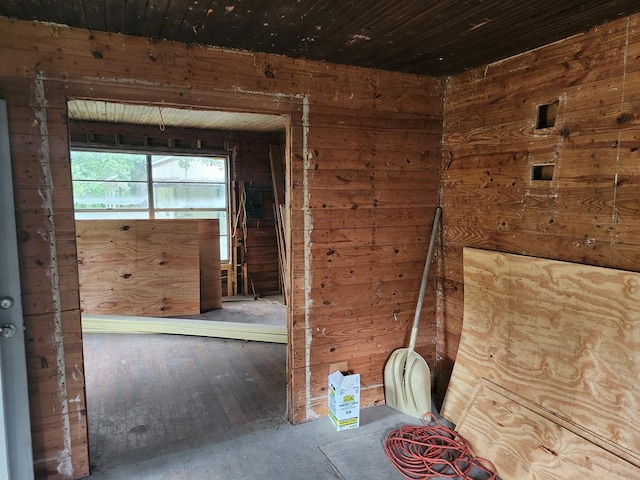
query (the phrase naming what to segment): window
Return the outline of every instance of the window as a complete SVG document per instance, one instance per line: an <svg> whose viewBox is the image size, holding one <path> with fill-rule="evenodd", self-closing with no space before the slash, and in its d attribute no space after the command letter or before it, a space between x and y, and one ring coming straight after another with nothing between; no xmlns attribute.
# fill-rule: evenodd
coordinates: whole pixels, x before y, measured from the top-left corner
<svg viewBox="0 0 640 480"><path fill-rule="evenodd" d="M226 157L217 157L139 154L91 151L71 151L71 160L75 215L75 219L155 219L218 218L220 223L220 248L221 260L228 260L228 220L227 161Z"/></svg>

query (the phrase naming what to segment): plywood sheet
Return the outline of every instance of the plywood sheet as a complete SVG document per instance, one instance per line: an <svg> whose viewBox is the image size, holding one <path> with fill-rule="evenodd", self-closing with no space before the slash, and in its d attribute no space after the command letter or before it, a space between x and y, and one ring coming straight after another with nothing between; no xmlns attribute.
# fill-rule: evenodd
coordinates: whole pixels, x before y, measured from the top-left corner
<svg viewBox="0 0 640 480"><path fill-rule="evenodd" d="M167 318L161 318L103 315L82 315L82 327L83 333L158 333L225 338L280 343L287 343L287 335L286 326L232 322Z"/></svg>
<svg viewBox="0 0 640 480"><path fill-rule="evenodd" d="M218 219L199 220L199 245L200 267L200 309L203 311L222 308L222 292L220 258L220 232Z"/></svg>
<svg viewBox="0 0 640 480"><path fill-rule="evenodd" d="M441 413L454 423L458 423L478 384L483 377L510 391L531 401L559 419L583 427L605 443L609 442L637 457L640 450L640 384L637 380L640 369L640 273L471 249L464 249L464 319L461 341L452 377Z"/></svg>
<svg viewBox="0 0 640 480"><path fill-rule="evenodd" d="M507 396L500 392L488 382L481 382L472 401L457 428L458 432L469 441L475 455L490 459L495 465L502 480L550 480L574 478L591 479L627 480L640 477L640 469L562 426L540 415L528 406L528 402Z"/></svg>
<svg viewBox="0 0 640 480"><path fill-rule="evenodd" d="M200 259L197 220L94 220L76 222L76 226L81 304L84 313L153 316L200 314L200 292L199 269Z"/></svg>

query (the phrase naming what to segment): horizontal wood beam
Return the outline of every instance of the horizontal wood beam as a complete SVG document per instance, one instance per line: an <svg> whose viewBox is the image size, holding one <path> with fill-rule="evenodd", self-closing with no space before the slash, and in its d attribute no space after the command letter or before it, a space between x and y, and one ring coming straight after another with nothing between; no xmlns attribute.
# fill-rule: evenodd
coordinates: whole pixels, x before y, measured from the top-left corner
<svg viewBox="0 0 640 480"><path fill-rule="evenodd" d="M103 315L82 315L82 333L157 333L211 337L258 341L287 344L287 334L286 325L279 326L271 325L186 319Z"/></svg>

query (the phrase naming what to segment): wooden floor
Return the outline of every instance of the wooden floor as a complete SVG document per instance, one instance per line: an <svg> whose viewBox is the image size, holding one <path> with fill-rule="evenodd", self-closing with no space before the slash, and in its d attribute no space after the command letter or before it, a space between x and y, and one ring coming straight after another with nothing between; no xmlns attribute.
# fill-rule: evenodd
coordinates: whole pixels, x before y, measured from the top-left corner
<svg viewBox="0 0 640 480"><path fill-rule="evenodd" d="M255 299L250 296L241 296L230 298L224 296L223 303L223 308L209 311L198 315L183 316L177 318L183 318L248 323L255 323L271 325L282 325L286 326L286 307L283 303L282 295L274 295Z"/></svg>
<svg viewBox="0 0 640 480"><path fill-rule="evenodd" d="M383 439L388 430L417 420L382 405L362 410L360 428L337 433L328 418L294 426L285 419L285 375L286 345L269 343L157 334L86 334L84 338L90 449L91 477L97 480L271 480L275 479L356 480L363 478L402 479L383 453ZM201 317L221 321L221 315L232 321L278 324L286 314L286 307L263 300L225 304L231 308Z"/></svg>
<svg viewBox="0 0 640 480"><path fill-rule="evenodd" d="M244 341L157 334L151 335L86 334L84 340L91 467L93 472L107 471L134 458L144 458L167 452L223 441L284 420L286 379L285 374L286 345Z"/></svg>
<svg viewBox="0 0 640 480"><path fill-rule="evenodd" d="M91 479L102 480L270 480L276 479L355 480L366 478L402 479L384 455L383 440L388 430L417 420L385 406L363 409L359 429L337 432L327 417L293 427L285 418L286 380L285 373L286 345L268 343L156 334L157 335L87 334L84 339ZM269 301L235 302L210 315L204 314L201 319L222 320L221 315L232 321L278 324L286 315L286 308Z"/></svg>

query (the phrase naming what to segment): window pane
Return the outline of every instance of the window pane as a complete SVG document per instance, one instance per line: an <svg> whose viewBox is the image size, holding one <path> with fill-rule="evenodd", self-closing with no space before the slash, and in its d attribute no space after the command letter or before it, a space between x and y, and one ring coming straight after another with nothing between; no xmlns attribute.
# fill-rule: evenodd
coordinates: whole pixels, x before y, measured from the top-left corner
<svg viewBox="0 0 640 480"><path fill-rule="evenodd" d="M154 188L155 208L226 208L226 201L225 188L223 184L196 184L174 183L154 183L153 188Z"/></svg>
<svg viewBox="0 0 640 480"><path fill-rule="evenodd" d="M96 212L92 211L84 211L80 210L75 212L75 220L100 220L111 219L118 220L145 219L149 219L149 215L148 211L100 211Z"/></svg>
<svg viewBox="0 0 640 480"><path fill-rule="evenodd" d="M152 175L155 182L213 182L226 183L226 174L225 170L226 162L226 158L214 157L163 156L152 156Z"/></svg>
<svg viewBox="0 0 640 480"><path fill-rule="evenodd" d="M220 255L221 261L225 261L229 259L228 256L228 237L225 235L220 234Z"/></svg>
<svg viewBox="0 0 640 480"><path fill-rule="evenodd" d="M135 209L148 208L148 194L145 182L113 182L91 181L73 181L73 192L75 209Z"/></svg>
<svg viewBox="0 0 640 480"><path fill-rule="evenodd" d="M147 170L146 155L108 152L99 152L71 151L71 155L72 178L75 180L106 180L115 181L119 180L128 181L146 181L147 177Z"/></svg>

